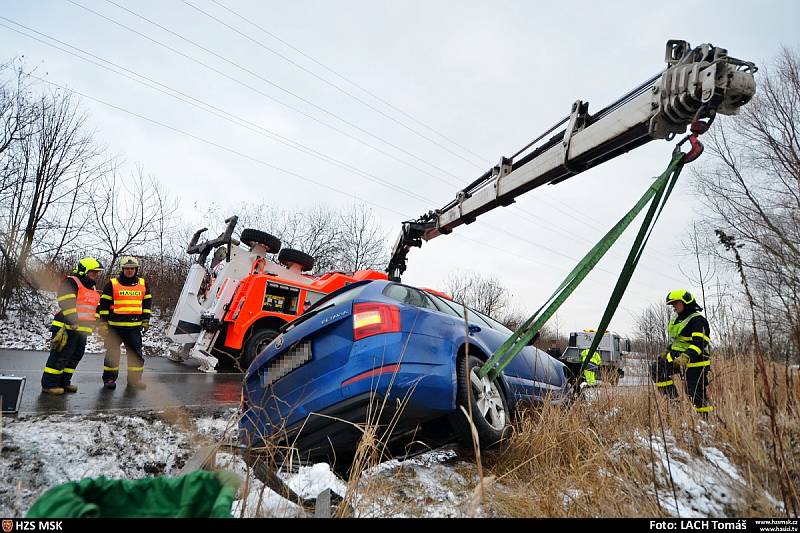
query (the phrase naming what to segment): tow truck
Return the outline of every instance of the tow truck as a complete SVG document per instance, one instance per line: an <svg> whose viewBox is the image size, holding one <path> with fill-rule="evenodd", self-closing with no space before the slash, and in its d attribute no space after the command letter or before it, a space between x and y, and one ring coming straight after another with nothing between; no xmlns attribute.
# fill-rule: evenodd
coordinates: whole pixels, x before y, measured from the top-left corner
<svg viewBox="0 0 800 533"><path fill-rule="evenodd" d="M187 253L198 256L190 267L167 331L167 337L172 341L168 357L177 362L194 360L200 363L199 371L215 372L221 356L231 366L246 369L252 361L278 334L278 329L298 316L308 307L324 296L350 283L368 279L387 279L386 273L373 270L362 270L354 272L331 272L320 275L306 274L314 268L315 258L299 250L281 247L280 239L263 231L247 228L242 231L238 240L232 237L239 217L233 216L225 220L226 228L218 237L198 242L206 227L194 233L187 248ZM205 265L214 250L210 265Z"/></svg>
<svg viewBox="0 0 800 533"><path fill-rule="evenodd" d="M401 231L394 245L387 270L390 280L399 281L407 268L407 257L410 250L441 235L449 234L460 225L472 223L481 215L496 208L511 205L517 197L545 184L556 184L656 139L672 140L677 134L684 134L690 125L692 131L690 156L695 157L703 150L695 135L704 131L717 114L734 115L755 95L756 87L754 77L757 67L752 63L729 56L726 50L706 43L693 48L686 40L668 40L665 53L666 69L627 93L611 104L594 113L589 113L589 102L575 101L567 115L510 157L502 157L498 163L456 193L455 198L440 208L423 214L416 219L403 222Z"/></svg>
<svg viewBox="0 0 800 533"><path fill-rule="evenodd" d="M603 335L596 351L600 354L602 360L599 371L599 377L603 381L615 384L624 376L625 356L631 349L630 340L610 331L606 331ZM581 359L580 355L583 350L590 348L597 332L593 329L586 329L582 331L570 332L568 345L560 359L565 364L574 377L581 365Z"/></svg>

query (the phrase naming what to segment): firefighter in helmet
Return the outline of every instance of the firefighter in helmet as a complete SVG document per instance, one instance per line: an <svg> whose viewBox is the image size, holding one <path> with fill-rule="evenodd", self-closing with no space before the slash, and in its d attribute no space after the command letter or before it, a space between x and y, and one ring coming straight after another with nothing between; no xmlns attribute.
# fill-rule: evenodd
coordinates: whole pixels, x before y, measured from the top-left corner
<svg viewBox="0 0 800 533"><path fill-rule="evenodd" d="M127 376L128 386L137 389L145 389L146 385L142 379L144 367L142 335L149 327L151 312L152 295L143 277L138 276L139 262L135 257L125 256L120 261L121 272L108 281L103 289L99 309L99 316L105 327L103 331L107 351L103 365L102 381L106 389L115 389L119 370L122 343L126 346L128 372Z"/></svg>
<svg viewBox="0 0 800 533"><path fill-rule="evenodd" d="M84 355L87 338L97 324L97 307L100 300L100 293L95 289L97 277L104 268L96 258L84 257L78 261L71 275L65 277L57 290L57 301L60 308L51 324L52 337L50 344L50 354L44 367L41 382L43 393L61 395L67 392L77 392L78 386L71 383L76 367Z"/></svg>
<svg viewBox="0 0 800 533"><path fill-rule="evenodd" d="M691 398L696 412L707 413L714 409L708 402L707 394L708 374L710 370L710 330L708 320L701 314L702 309L689 291L681 289L669 292L665 302L672 307L675 313L668 325L667 332L670 338L669 348L651 365L651 376L658 389L669 397L675 399L678 395L672 376L679 371L684 377L687 395Z"/></svg>

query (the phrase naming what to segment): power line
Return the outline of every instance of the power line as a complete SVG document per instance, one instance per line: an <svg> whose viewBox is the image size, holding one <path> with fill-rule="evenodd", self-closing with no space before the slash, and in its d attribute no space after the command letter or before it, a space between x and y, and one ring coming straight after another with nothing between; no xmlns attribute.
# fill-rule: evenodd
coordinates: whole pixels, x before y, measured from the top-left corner
<svg viewBox="0 0 800 533"><path fill-rule="evenodd" d="M370 132L303 97L275 83L256 72L249 69L155 22L122 6L118 7L186 42L243 71L271 86L342 122L347 125L439 171L454 178L459 179L456 175L447 171L379 136ZM357 141L368 146L373 147L364 141L333 126L299 109L273 97L253 87L246 83L223 72L193 57L163 43L111 18L81 4L73 0L67 1L110 22L136 34L216 73L284 106ZM422 171L437 179L447 182L438 176ZM405 163L402 159L394 158L399 161Z"/></svg>
<svg viewBox="0 0 800 533"><path fill-rule="evenodd" d="M359 201L385 211L404 217L409 216L395 209L362 198L349 191L344 191L299 173L288 170L240 151L207 139L122 107L37 76L31 74L32 78L88 99L151 123L161 127L245 159L317 186ZM482 246L492 248L523 260L555 269L558 268L553 266L502 248L486 242L464 236L457 235L463 239L474 242Z"/></svg>
<svg viewBox="0 0 800 533"><path fill-rule="evenodd" d="M185 0L183 3L258 45L318 79L355 99L384 116L390 118L384 113L336 85L299 64L291 59L267 46L263 43L245 34L216 17ZM229 8L216 0L211 1L231 13L235 16L254 26L269 36L274 38L325 69L369 94L384 103L397 110L398 109L373 93L356 84L302 51ZM578 216L585 219L577 221L595 230L597 229L597 221L585 222L590 217L585 217L580 213L568 212L552 203L543 201L546 204L574 219ZM564 228L560 228L562 232L590 243L584 237L578 237ZM536 216L519 206L517 210L531 217ZM398 110L416 122L420 123L406 113ZM472 151L458 145L461 148L475 155ZM105 0L115 5L119 5L111 0ZM661 273L665 277L675 278L669 275ZM427 140L434 142L429 137L423 137ZM397 122L405 127L404 123ZM440 143L435 144L441 147ZM559 227L552 224L553 227Z"/></svg>
<svg viewBox="0 0 800 533"><path fill-rule="evenodd" d="M392 121L425 140L437 146L456 157L480 169L484 167L462 156L436 140L420 132L388 114L366 101L327 79L321 76L261 42L228 24L220 19L187 1L183 0L183 3L209 18L284 60L313 77L332 87L343 94L348 96L384 117ZM118 5L112 0L105 0L113 4Z"/></svg>
<svg viewBox="0 0 800 533"><path fill-rule="evenodd" d="M250 70L211 50L150 19L125 7L118 4L112 0L105 0L109 3L163 30L215 56L235 66L240 69L253 75L299 99L329 114L369 135L371 135L378 139L411 156L420 161L425 162L425 160L379 137L359 128L350 122L329 111L322 108L297 95L292 92L285 89L264 78ZM121 24L79 4L73 0L67 0L72 3L90 11L116 24ZM454 178L458 179L458 176L452 173L434 165L430 165L434 168ZM560 211L572 217L575 213L568 213L559 208L555 207ZM183 2L199 11L203 11L190 4ZM532 215L521 208L517 208L521 211L529 215ZM449 182L446 180L439 180L447 183ZM670 277L665 274L661 274L666 277ZM229 26L222 22L218 21L224 25ZM122 25L127 29L131 29L126 26ZM147 37L148 39L152 40L151 38Z"/></svg>
<svg viewBox="0 0 800 533"><path fill-rule="evenodd" d="M377 150L382 153L386 153L370 145L359 139L348 134L317 119L316 118L306 114L305 113L266 94L241 81L231 77L215 68L208 65L171 47L137 31L127 26L101 14L76 2L72 0L67 0L71 3L107 20L128 30L172 51L177 54L190 60L200 64L205 67L225 77L243 85L258 93L263 95L304 115L308 117L329 127L331 127L336 131L344 134L360 142ZM304 146L299 144L294 141L288 140L289 143L295 143L302 147L299 148L290 144L289 145L296 149L303 150L311 150L310 154L315 155L324 159L331 163L341 167L346 168L355 172L363 175L372 177L372 181L378 180L378 183L382 182L383 185L396 190L403 189L403 192L412 196L418 199L423 199L422 197L403 188L386 182L380 178L371 174L367 173L348 164L337 160L326 155ZM106 0L111 3L152 24L167 31L180 38L183 39L200 48L207 51L212 54L235 65L240 68L257 76L257 74L253 73L243 67L241 67L237 64L232 62L196 43L183 37L176 33L150 20L115 3L110 0ZM547 249L547 247L538 243L533 242L517 235L512 234L506 230L503 230L494 226L487 226L493 228L494 228L507 234L513 237L543 248L543 249ZM421 171L426 173L426 174L446 183L448 182L436 176L414 166L402 160L397 160L406 164L408 164L414 168ZM558 252L553 251L553 253L564 256L570 259L575 259ZM268 130L264 130L269 134L274 135L282 137L277 134ZM395 147L406 153L408 153L414 157L417 157L412 154L400 148L395 146ZM448 174L455 177L455 175L446 171L439 169L439 170ZM519 210L532 216L531 214L520 208ZM214 107L202 102L201 103L210 107ZM150 79L143 76L136 74L137 75L147 79ZM256 125L260 129L265 129L260 126ZM666 277L671 277L664 274L660 274ZM152 80L150 80L154 83L159 83ZM235 117L239 120L244 120L237 117ZM123 68L125 67L116 66L119 68ZM295 94L290 92L288 93L293 95ZM269 80L265 80L270 84ZM171 91L175 89L170 88ZM183 94L186 96L183 92L179 94ZM383 139L377 138L381 141ZM439 168L434 166L434 168ZM217 110L220 108L216 108Z"/></svg>
<svg viewBox="0 0 800 533"><path fill-rule="evenodd" d="M344 169L362 176L369 180L422 201L427 201L427 198L368 172L281 135L253 122L221 109L215 106L125 67L30 28L0 15L0 18L59 43L139 77L150 83L147 83L92 60L81 56L75 53L32 36L0 23L0 26L57 49L102 68L209 113L275 141ZM176 93L172 95L169 91Z"/></svg>
<svg viewBox="0 0 800 533"><path fill-rule="evenodd" d="M265 34L274 39L341 79L357 88L382 103L470 154L485 160L485 158L417 119L413 116L392 104L386 100L308 54L229 7L216 0L210 0L215 4L241 20L253 26ZM313 76L341 91L345 92L342 88L321 77L259 41L254 39L187 1L183 0L183 2L208 17L225 26ZM555 224L545 221L554 230L593 245L590 240ZM517 211L529 220L541 224L544 219L533 214L529 211L517 206ZM542 202L575 219L576 213L565 211L551 202ZM596 220L589 223L578 221L593 229L597 229ZM365 103L366 105L386 117L384 113ZM363 103L365 102L350 93L345 93ZM663 273L659 273L664 276L678 279ZM589 217L583 218L590 221Z"/></svg>
<svg viewBox="0 0 800 533"><path fill-rule="evenodd" d="M0 16L0 18L68 47L148 81L150 83L145 83L138 79L81 56L75 53L32 36L0 23L1 26L57 49L162 93L252 131L329 162L333 162L342 167L361 175L374 182L402 193L414 199L427 202L426 198L402 187L397 186L378 177L351 166L282 136L258 125L196 98L125 67L62 41L21 24L6 17ZM547 246L530 240L499 227L484 222L485 227L489 228L571 260L577 259ZM167 92L167 90L175 93L180 96ZM599 268L605 272L612 273L604 269ZM241 123L249 124L252 128ZM151 84L157 85L165 89L157 87Z"/></svg>
<svg viewBox="0 0 800 533"><path fill-rule="evenodd" d="M211 0L212 2L273 38L324 69L367 94L376 100L382 103L421 126L445 139L453 145L489 164L486 158L448 137L444 134L421 121L356 82L324 64L296 47L247 18L241 15L229 7L216 0Z"/></svg>

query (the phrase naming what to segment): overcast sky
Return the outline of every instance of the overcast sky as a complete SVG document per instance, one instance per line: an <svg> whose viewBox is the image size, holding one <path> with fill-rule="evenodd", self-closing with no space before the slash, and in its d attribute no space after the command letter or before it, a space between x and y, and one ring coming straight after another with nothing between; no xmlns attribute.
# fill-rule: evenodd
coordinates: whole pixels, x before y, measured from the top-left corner
<svg viewBox="0 0 800 533"><path fill-rule="evenodd" d="M441 206L503 156L511 155L562 117L577 98L590 102L590 112L600 109L661 70L667 39L686 39L694 45L706 42L729 49L730 55L765 65L783 44L797 48L798 2L673 2L299 1L186 0L181 1L1 0L0 23L65 49L68 44L129 71L217 109L222 118L4 27L0 27L2 60L21 55L48 81L78 91L102 140L130 164L140 163L180 199L184 218L195 227L210 225L192 210L213 202L227 210L244 200L262 202L265 209L305 209L316 203L342 208L359 201L370 206L393 243L402 221ZM627 211L668 163L672 143L656 141L557 185L538 188L519 198L515 206L497 210L411 252L404 283L440 288L450 272L471 270L494 275L513 292L515 304L527 312L538 308L591 245ZM678 268L692 269L679 244L699 207L687 171L655 231L611 329L630 332L634 313L676 288L696 289ZM628 235L610 253L559 312L563 331L597 326L632 237ZM342 168L276 141L267 131L347 164L357 171Z"/></svg>

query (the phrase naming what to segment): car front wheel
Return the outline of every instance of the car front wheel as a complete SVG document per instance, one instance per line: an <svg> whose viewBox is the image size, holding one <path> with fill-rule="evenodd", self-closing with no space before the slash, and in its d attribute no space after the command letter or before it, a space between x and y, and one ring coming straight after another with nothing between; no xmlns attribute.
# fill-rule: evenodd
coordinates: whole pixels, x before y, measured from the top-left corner
<svg viewBox="0 0 800 533"><path fill-rule="evenodd" d="M455 415L454 420L460 439L464 445L472 445L471 429L466 417L460 408L462 405L469 414L471 404L471 412L473 423L477 432L481 448L487 448L497 443L507 436L510 429L510 413L506 399L497 379L491 380L488 376L481 378L478 373L484 362L476 356L469 356L466 366L463 358L459 358L457 371L458 383L458 402L459 410Z"/></svg>

